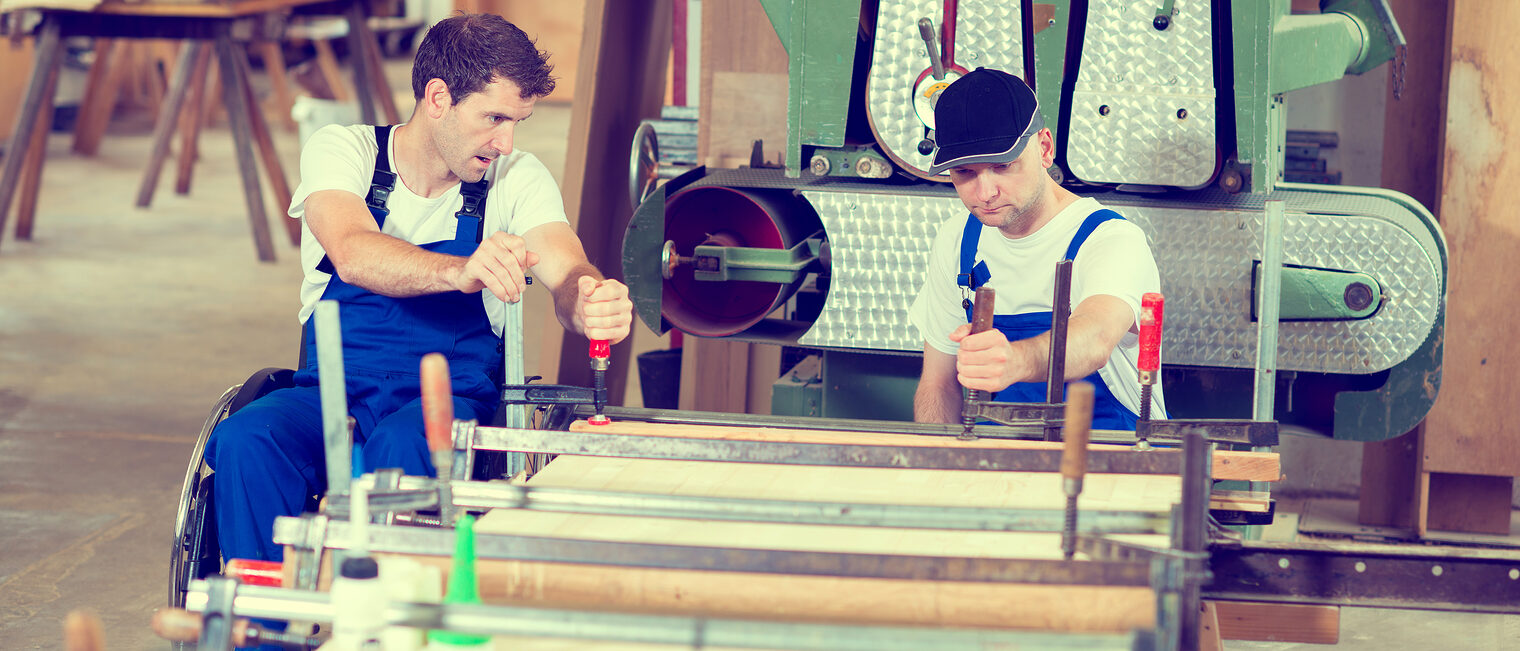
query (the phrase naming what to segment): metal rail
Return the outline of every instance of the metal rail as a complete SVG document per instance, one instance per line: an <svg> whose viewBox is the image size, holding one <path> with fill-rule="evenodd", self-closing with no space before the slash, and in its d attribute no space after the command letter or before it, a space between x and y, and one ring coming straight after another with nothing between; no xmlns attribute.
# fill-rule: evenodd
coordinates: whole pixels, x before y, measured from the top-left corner
<svg viewBox="0 0 1520 651"><path fill-rule="evenodd" d="M484 427L477 427L472 440L473 449L592 456L625 457L824 466L996 471L1052 472L1058 470L1062 452L1058 449L944 448L930 447L799 443L642 436ZM1181 474L1182 451L1174 449L1139 451L1127 449L1090 449L1087 468L1089 473L1146 474Z"/></svg>
<svg viewBox="0 0 1520 651"><path fill-rule="evenodd" d="M455 508L481 511L500 508L537 511L817 525L983 531L1060 532L1064 515L1059 509L1027 509L854 503L672 495L524 486L498 482L454 482L451 493ZM438 482L421 477L403 477L398 488L374 488L367 494L371 513L435 509L439 499ZM1088 534L1112 533L1145 534L1163 533L1168 529L1167 515L1147 511L1083 510L1080 532ZM348 500L330 501L326 513L331 517L348 518ZM373 486L374 474L355 480L355 486Z"/></svg>

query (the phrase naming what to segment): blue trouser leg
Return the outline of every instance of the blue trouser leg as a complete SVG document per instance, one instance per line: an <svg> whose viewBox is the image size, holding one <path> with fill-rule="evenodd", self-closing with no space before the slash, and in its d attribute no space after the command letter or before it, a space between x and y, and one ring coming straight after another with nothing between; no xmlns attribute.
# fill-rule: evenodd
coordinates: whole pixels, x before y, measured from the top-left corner
<svg viewBox="0 0 1520 651"><path fill-rule="evenodd" d="M320 404L317 387L301 387L277 390L253 402L219 424L207 442L205 460L216 472L214 498L219 542L224 559L283 560L283 549L272 542L273 522L277 516L301 514L308 496L325 491L326 482Z"/></svg>
<svg viewBox="0 0 1520 651"><path fill-rule="evenodd" d="M427 447L420 397L407 403L392 413L382 418L368 434L363 444L364 470L369 473L382 468L401 468L406 475L433 477L437 475ZM455 396L453 400L455 419L473 419L484 422L494 414L494 408L475 400Z"/></svg>

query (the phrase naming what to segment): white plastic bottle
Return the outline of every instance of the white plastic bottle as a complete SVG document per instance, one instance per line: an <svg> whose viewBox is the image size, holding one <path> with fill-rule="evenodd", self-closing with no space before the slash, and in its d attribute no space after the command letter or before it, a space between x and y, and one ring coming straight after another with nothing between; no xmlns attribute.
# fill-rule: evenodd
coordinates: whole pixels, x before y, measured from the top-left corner
<svg viewBox="0 0 1520 651"><path fill-rule="evenodd" d="M345 559L341 565L339 575L332 581L331 596L333 611L333 632L329 646L336 651L378 650L382 648L380 639L387 622L386 613L389 602L387 592L379 579L378 566L375 559L365 556Z"/></svg>

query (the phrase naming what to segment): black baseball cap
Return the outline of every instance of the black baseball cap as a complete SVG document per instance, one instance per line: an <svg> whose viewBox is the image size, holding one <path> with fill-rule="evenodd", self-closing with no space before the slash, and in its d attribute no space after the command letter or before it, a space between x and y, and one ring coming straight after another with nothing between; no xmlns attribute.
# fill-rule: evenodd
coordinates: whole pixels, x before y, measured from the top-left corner
<svg viewBox="0 0 1520 651"><path fill-rule="evenodd" d="M1045 126L1035 94L1021 78L1001 71L987 68L978 68L954 81L941 92L934 110L936 127L935 138L937 144L929 174L937 175L955 166L973 163L1005 163L1014 160L1021 154L1029 140Z"/></svg>

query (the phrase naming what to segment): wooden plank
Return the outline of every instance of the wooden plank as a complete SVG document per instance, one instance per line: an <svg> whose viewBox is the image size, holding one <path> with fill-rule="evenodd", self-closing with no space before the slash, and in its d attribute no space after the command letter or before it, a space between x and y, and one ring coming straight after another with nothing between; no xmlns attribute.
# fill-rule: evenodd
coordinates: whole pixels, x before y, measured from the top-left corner
<svg viewBox="0 0 1520 651"><path fill-rule="evenodd" d="M805 621L1117 631L1152 625L1155 599L1148 589L882 580L488 561L480 563L482 592L488 600L716 616L776 618ZM1065 504L1057 473L990 473L881 469L785 468L737 468L732 464L561 456L531 480L530 485L704 496L764 495L788 500L807 495L831 499L871 498L891 503L1005 505L1024 503ZM476 531L611 541L735 548L832 551L873 554L951 555L992 558L1060 558L1059 534L858 528L536 512L498 509L481 518ZM1131 504L1139 500L1127 479L1091 477L1096 509L1103 498ZM1176 478L1136 478L1163 486L1173 496L1181 489ZM1139 544L1166 545L1166 535L1124 537Z"/></svg>
<svg viewBox="0 0 1520 651"><path fill-rule="evenodd" d="M832 468L650 459L606 458L560 455L530 480L532 486L704 497L745 498L856 503L999 508L1065 508L1065 496L1058 473L960 471L872 468ZM1082 510L1129 510L1165 513L1180 499L1180 478L1167 475L1088 474L1078 504Z"/></svg>
<svg viewBox="0 0 1520 651"><path fill-rule="evenodd" d="M558 80L556 88L544 101L555 102L571 102L575 99L581 71L580 66L584 36L587 32L587 2L544 2L540 0L457 0L454 4L456 9L472 13L494 13L507 18L534 39L538 48L549 53L554 67L554 73Z"/></svg>
<svg viewBox="0 0 1520 651"><path fill-rule="evenodd" d="M1220 651L1224 648L1219 628L1219 621L1217 608L1214 601L1202 601L1200 605L1201 613L1199 624L1199 651Z"/></svg>
<svg viewBox="0 0 1520 651"><path fill-rule="evenodd" d="M1243 640L1332 645L1338 644L1340 628L1340 606L1282 604L1257 602L1209 601L1216 609L1220 636L1226 640Z"/></svg>
<svg viewBox="0 0 1520 651"><path fill-rule="evenodd" d="M487 560L476 564L482 600L492 603L633 612L817 622L915 626L947 626L1122 633L1154 626L1154 593L1145 588L918 581L669 570ZM418 560L448 571L448 560L441 557L413 557Z"/></svg>
<svg viewBox="0 0 1520 651"><path fill-rule="evenodd" d="M1242 491L1215 489L1210 493L1210 509L1225 509L1246 512L1266 513L1271 509L1270 500L1270 493L1266 491Z"/></svg>
<svg viewBox="0 0 1520 651"><path fill-rule="evenodd" d="M789 71L789 58L759 1L704 3L702 7L698 151L699 161L738 159L748 162L751 141L767 137L768 150L780 151L784 147L787 95L784 81L780 85L780 93L775 92L775 74L784 80ZM731 129L732 120L746 120L751 115L780 116L773 123L780 131L781 142L771 146L769 139L774 135L753 135L751 129ZM737 99L725 99L725 108L720 110L715 104L715 92L719 99L731 94L748 98L749 103L736 105ZM764 75L773 75L764 83L765 89L750 93L744 91L746 83L759 84ZM718 92L720 82L725 92ZM732 142L742 145L732 149Z"/></svg>
<svg viewBox="0 0 1520 651"><path fill-rule="evenodd" d="M728 413L747 413L749 366L751 344L728 340L686 337L683 344L682 371L680 382L679 409Z"/></svg>
<svg viewBox="0 0 1520 651"><path fill-rule="evenodd" d="M1063 443L1002 439L982 439L963 441L947 436L938 436L753 427L737 427L629 422L615 422L611 425L595 426L579 421L571 425L571 430L599 433L725 440L744 440L773 442L985 449L1039 449L1060 450ZM1218 450L1213 453L1213 480L1277 481L1281 475L1278 453ZM1113 449L1114 446L1094 443L1092 449Z"/></svg>
<svg viewBox="0 0 1520 651"><path fill-rule="evenodd" d="M1403 91L1398 99L1394 97L1395 78L1400 72L1396 62L1386 66L1390 81L1385 108L1381 187L1404 192L1434 212L1438 207L1443 157L1430 153L1443 151L1445 98L1444 87L1448 56L1448 15L1451 5L1450 0L1390 0L1389 5L1407 42L1408 55L1403 66ZM1440 54L1419 56L1421 52Z"/></svg>
<svg viewBox="0 0 1520 651"><path fill-rule="evenodd" d="M610 278L621 278L621 244L626 221L634 210L628 191L628 146L640 120L658 117L664 94L666 62L670 52L671 0L589 0L585 5L585 32L582 38L568 145L566 151L564 195L567 216L577 232L590 262ZM561 383L586 386L592 383L585 338L566 335L551 310L545 311L540 343L546 350L558 350L558 356L548 355L538 373ZM621 404L628 374L616 371L607 377L610 404ZM629 345L614 346L611 359L614 369L630 369Z"/></svg>
<svg viewBox="0 0 1520 651"><path fill-rule="evenodd" d="M1426 527L1430 530L1469 532L1507 535L1511 529L1511 503L1513 496L1514 478L1446 473L1429 473L1429 509Z"/></svg>
<svg viewBox="0 0 1520 651"><path fill-rule="evenodd" d="M1520 274L1520 230L1520 204L1514 202L1503 179L1520 177L1520 129L1513 128L1510 117L1520 111L1520 79L1507 72L1520 65L1520 49L1513 48L1511 26L1520 23L1520 3L1453 3L1450 19L1450 60L1446 100L1446 123L1459 126L1445 133L1443 181L1439 212L1450 253L1446 332L1440 394L1427 419L1423 470L1435 473L1458 473L1507 477L1520 476L1520 446L1514 445L1510 412L1520 398L1520 348L1512 345L1511 323L1520 318L1520 303L1514 301L1514 284L1509 280Z"/></svg>

